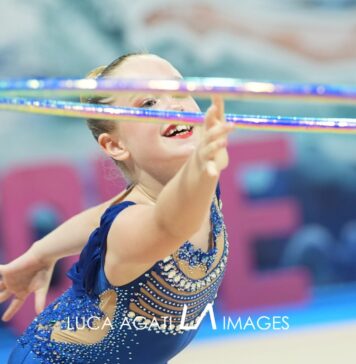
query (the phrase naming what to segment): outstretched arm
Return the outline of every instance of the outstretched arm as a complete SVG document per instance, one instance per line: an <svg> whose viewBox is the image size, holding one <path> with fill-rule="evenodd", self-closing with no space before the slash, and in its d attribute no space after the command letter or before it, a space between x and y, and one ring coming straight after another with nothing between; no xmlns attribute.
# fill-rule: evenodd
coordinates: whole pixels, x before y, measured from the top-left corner
<svg viewBox="0 0 356 364"><path fill-rule="evenodd" d="M20 308L30 293L34 292L35 296L35 309L38 314L45 308L46 297L53 272L54 267L56 262L60 259L67 256L79 254L83 247L86 243L91 232L99 225L101 215L117 197L114 198L99 205L88 209L78 214L66 221L50 233L35 243L22 255L7 264L0 265L0 304L13 296L11 303L1 318L4 322L10 320Z"/></svg>
<svg viewBox="0 0 356 364"><path fill-rule="evenodd" d="M88 209L74 216L66 221L44 237L32 245L30 249L42 260L47 261L60 259L64 257L79 254L88 240L90 234L100 223L100 217L116 197L112 199L94 207Z"/></svg>

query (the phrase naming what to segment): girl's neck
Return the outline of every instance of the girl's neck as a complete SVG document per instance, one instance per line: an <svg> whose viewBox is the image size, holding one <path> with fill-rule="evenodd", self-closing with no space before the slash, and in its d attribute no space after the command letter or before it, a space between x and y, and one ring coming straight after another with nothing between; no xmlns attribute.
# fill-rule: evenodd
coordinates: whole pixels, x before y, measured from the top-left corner
<svg viewBox="0 0 356 364"><path fill-rule="evenodd" d="M151 204L155 204L159 195L161 191L164 186L159 182L150 176L148 177L150 178L141 179L138 182L137 179L134 183L133 191L143 200L148 202Z"/></svg>
<svg viewBox="0 0 356 364"><path fill-rule="evenodd" d="M151 193L153 192L148 191L147 187L146 187L139 183L136 183L135 187L137 191L148 199L151 203L155 204L157 200L157 196L155 196Z"/></svg>

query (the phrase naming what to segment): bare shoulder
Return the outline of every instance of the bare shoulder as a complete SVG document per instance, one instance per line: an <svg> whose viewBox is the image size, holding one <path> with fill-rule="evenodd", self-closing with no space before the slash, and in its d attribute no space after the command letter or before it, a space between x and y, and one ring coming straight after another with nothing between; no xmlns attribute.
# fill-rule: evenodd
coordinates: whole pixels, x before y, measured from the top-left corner
<svg viewBox="0 0 356 364"><path fill-rule="evenodd" d="M120 286L131 282L148 270L158 261L175 252L186 240L181 238L174 237L161 226L156 216L155 206L151 205L135 203L127 206L117 215L113 222L107 238L107 250L105 260L105 273L110 283L116 286ZM193 240L189 241L200 241L204 242L203 249L206 249L205 244L209 240L210 222L209 213L202 229L192 236Z"/></svg>
<svg viewBox="0 0 356 364"><path fill-rule="evenodd" d="M138 203L134 203L125 207L115 218L108 234L107 240L108 248L118 264L130 262L132 264L152 264L172 253L172 246L179 246L181 242L171 235L160 223L156 212L155 205L151 205Z"/></svg>

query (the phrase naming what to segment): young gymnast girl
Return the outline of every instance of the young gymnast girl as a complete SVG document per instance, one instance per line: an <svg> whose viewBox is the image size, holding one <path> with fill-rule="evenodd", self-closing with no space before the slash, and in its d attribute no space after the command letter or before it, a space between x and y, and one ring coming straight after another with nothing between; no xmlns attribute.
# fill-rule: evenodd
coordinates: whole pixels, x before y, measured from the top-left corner
<svg viewBox="0 0 356 364"><path fill-rule="evenodd" d="M209 303L213 303L224 274L228 251L227 236L223 220L218 180L221 171L228 166L227 136L234 128L225 121L222 98L215 97L205 116L204 126L198 127L100 120L88 120L88 125L103 151L114 160L129 181L128 187L113 199L83 212L67 221L41 240L35 242L27 252L8 264L0 265L0 303L12 299L2 318L5 322L10 320L30 294L34 291L37 316L20 337L9 359L9 364L34 363L103 363L161 364L166 363L190 343L198 330L192 329ZM181 79L180 73L166 60L151 54L129 54L119 58L106 67L101 67L88 74L90 78ZM87 102L121 106L198 112L199 108L192 97L130 93L106 97L91 97ZM45 300L54 266L58 259L80 253L80 258L66 274L74 282L65 292L45 308Z"/></svg>

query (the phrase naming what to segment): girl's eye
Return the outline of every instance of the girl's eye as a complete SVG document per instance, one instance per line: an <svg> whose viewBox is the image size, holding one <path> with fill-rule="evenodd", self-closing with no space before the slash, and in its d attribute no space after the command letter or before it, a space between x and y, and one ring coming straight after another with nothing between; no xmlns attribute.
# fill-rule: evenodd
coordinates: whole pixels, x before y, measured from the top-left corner
<svg viewBox="0 0 356 364"><path fill-rule="evenodd" d="M158 102L154 99L149 99L145 100L142 104L141 107L151 107L153 106Z"/></svg>

